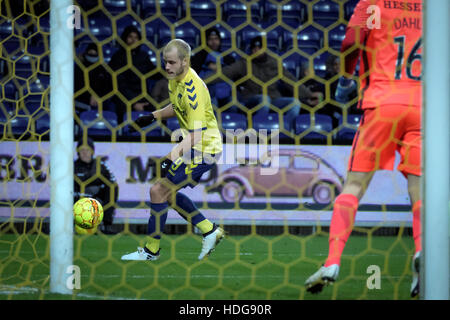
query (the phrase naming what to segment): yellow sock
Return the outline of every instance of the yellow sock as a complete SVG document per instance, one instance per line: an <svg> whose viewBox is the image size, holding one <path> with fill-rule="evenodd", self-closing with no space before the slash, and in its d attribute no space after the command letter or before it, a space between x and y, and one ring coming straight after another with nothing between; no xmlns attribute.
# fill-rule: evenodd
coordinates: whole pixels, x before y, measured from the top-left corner
<svg viewBox="0 0 450 320"><path fill-rule="evenodd" d="M205 219L197 224L196 227L199 228L202 233L203 234L204 234L211 231L213 228L213 222L212 224L209 220Z"/></svg>
<svg viewBox="0 0 450 320"><path fill-rule="evenodd" d="M156 239L152 237L147 237L147 242L145 246L147 249L151 251L151 252L156 254L158 252L160 245L160 239Z"/></svg>

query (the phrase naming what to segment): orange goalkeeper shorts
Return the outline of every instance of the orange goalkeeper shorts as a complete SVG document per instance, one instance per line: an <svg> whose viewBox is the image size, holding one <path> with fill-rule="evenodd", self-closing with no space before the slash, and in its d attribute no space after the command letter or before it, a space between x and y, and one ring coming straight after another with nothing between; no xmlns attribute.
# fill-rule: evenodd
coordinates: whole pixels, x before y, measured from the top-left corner
<svg viewBox="0 0 450 320"><path fill-rule="evenodd" d="M348 166L348 171L367 172L381 170L393 170L395 159L395 151L399 152L401 159L397 169L402 172L405 177L410 174L421 176L421 145L422 141L421 126L421 108L417 107L398 105L385 105L385 106L373 109L365 109L357 132L354 138Z"/></svg>

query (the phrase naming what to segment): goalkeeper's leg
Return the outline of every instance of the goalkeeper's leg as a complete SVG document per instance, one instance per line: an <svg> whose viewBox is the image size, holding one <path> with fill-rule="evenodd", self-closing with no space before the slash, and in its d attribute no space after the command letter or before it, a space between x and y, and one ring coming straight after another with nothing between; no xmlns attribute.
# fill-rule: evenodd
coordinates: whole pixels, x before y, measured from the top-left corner
<svg viewBox="0 0 450 320"><path fill-rule="evenodd" d="M412 259L412 281L410 293L411 297L415 297L419 294L420 290L419 276L420 270L420 258L422 246L421 241L421 215L422 201L420 198L420 176L410 174L407 176L408 180L408 192L411 200L412 206L413 221L412 222L413 236L415 247L415 251L414 255Z"/></svg>
<svg viewBox="0 0 450 320"><path fill-rule="evenodd" d="M335 200L329 235L329 250L327 259L324 265L315 273L306 280L305 284L308 292L315 293L321 292L323 287L337 280L343 251L347 241L352 231L359 202L359 200L363 195L370 181L373 176L373 172L349 172L343 191Z"/></svg>

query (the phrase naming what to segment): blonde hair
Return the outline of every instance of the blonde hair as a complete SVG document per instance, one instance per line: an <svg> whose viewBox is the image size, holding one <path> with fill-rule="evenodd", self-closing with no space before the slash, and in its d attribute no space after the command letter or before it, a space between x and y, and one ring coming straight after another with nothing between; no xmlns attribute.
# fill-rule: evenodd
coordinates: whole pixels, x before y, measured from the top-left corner
<svg viewBox="0 0 450 320"><path fill-rule="evenodd" d="M177 49L179 59L181 60L185 59L190 60L191 52L191 48L189 44L183 40L181 39L173 39L165 46L163 50L163 54L169 51L174 47Z"/></svg>

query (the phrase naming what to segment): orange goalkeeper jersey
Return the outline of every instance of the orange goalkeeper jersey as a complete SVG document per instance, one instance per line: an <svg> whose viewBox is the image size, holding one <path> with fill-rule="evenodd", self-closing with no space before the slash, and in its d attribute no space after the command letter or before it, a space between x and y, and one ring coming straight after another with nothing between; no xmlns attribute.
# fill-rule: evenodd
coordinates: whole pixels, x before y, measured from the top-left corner
<svg viewBox="0 0 450 320"><path fill-rule="evenodd" d="M396 104L420 107L422 99L421 75L422 71L422 0L361 0L357 5L347 27L346 36L343 42L341 51L345 58L345 72L353 75L358 58L360 62L360 101L359 105L362 109Z"/></svg>

